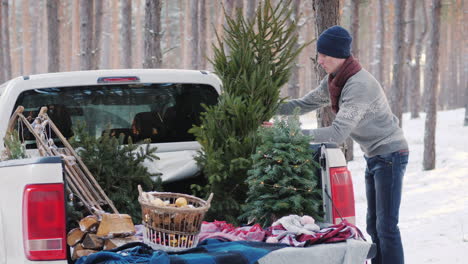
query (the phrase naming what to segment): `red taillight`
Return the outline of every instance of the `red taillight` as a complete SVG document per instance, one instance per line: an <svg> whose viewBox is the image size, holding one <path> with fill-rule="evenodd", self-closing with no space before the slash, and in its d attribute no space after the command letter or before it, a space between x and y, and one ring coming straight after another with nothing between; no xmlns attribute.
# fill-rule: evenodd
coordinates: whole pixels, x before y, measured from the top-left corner
<svg viewBox="0 0 468 264"><path fill-rule="evenodd" d="M341 218L345 219L349 222L355 224L355 204L353 187L352 182L351 175L349 171L346 167L338 167L336 168L330 168L330 177L332 197L334 207L332 211L332 215L334 224L341 222Z"/></svg>
<svg viewBox="0 0 468 264"><path fill-rule="evenodd" d="M66 234L65 211L64 186L61 182L56 184L48 184L26 185L23 195L23 237L25 253L29 260L62 260L67 258L66 253Z"/></svg>
<svg viewBox="0 0 468 264"><path fill-rule="evenodd" d="M134 76L121 76L117 77L102 77L98 78L98 83L120 83L135 82L139 82L140 80L138 77Z"/></svg>

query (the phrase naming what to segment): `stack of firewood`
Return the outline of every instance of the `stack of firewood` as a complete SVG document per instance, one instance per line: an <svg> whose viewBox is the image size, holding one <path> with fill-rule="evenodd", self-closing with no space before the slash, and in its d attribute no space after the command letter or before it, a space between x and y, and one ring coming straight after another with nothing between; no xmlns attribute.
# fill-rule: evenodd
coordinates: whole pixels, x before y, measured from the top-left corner
<svg viewBox="0 0 468 264"><path fill-rule="evenodd" d="M67 236L67 243L72 249L72 259L74 260L83 256L87 256L102 250L109 250L126 244L132 242L140 241L137 237L133 236L135 233L135 228L130 216L126 214L104 214L99 217L92 215L88 216L80 220L79 227L70 230Z"/></svg>

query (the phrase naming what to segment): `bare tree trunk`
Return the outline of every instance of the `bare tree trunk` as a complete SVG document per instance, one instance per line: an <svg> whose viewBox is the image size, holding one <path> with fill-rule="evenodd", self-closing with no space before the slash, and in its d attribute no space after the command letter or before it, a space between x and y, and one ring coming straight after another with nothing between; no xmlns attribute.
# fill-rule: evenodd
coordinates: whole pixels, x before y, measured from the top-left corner
<svg viewBox="0 0 468 264"><path fill-rule="evenodd" d="M92 2L85 0L80 0L80 60L80 70L90 70L92 66L92 45L93 31Z"/></svg>
<svg viewBox="0 0 468 264"><path fill-rule="evenodd" d="M364 33L359 33L362 35L367 36L367 39L363 41L360 37L358 40L358 45L359 53L357 57L362 58L363 54L365 54L367 64L366 68L373 73L373 66L374 68L373 61L374 49L370 48L365 44L371 44L370 47L375 43L376 21L377 20L376 16L376 12L372 11L368 12L370 13L367 17L363 16L362 10L375 10L376 2L374 1L370 1L365 4L363 9L363 4L361 3L359 7L360 13L360 19L361 23L365 21L367 31ZM358 31L362 32L361 28L360 30Z"/></svg>
<svg viewBox="0 0 468 264"><path fill-rule="evenodd" d="M464 122L464 126L468 126L468 85L465 89L465 94L464 98L465 102L465 111Z"/></svg>
<svg viewBox="0 0 468 264"><path fill-rule="evenodd" d="M421 10L423 16L423 20L422 25L423 25L423 29L416 43L416 51L415 64L413 68L412 66L412 71L411 75L414 80L410 88L411 92L411 97L410 95L411 101L411 118L419 118L419 114L421 106L421 60L424 40L427 34L427 17L425 0L421 0L422 7Z"/></svg>
<svg viewBox="0 0 468 264"><path fill-rule="evenodd" d="M165 56L166 60L164 60L164 62L162 66L164 68L171 68L173 67L171 62L175 61L174 60L170 54L165 55L171 50L172 36L170 13L170 1L165 1L165 3L162 7L162 10L164 10L164 22L162 22L162 32L164 32L162 36L161 46L162 48L162 55Z"/></svg>
<svg viewBox="0 0 468 264"><path fill-rule="evenodd" d="M23 75L27 75L31 74L31 66L32 62L31 57L31 45L32 47L31 38L31 20L30 22L31 15L29 11L30 4L29 1L31 0L23 0L22 3L22 27L23 31L22 34L23 50L22 48L23 54Z"/></svg>
<svg viewBox="0 0 468 264"><path fill-rule="evenodd" d="M464 121L464 126L468 126L468 69L468 49L467 51L468 45L468 23L461 23L462 28L463 40L462 51L463 57L461 60L462 64L460 66L464 69L460 69L461 73L460 76L460 80L463 87L464 95L465 114ZM468 5L466 1L462 1L462 6L461 11L462 9L461 20L464 21L468 21Z"/></svg>
<svg viewBox="0 0 468 264"><path fill-rule="evenodd" d="M132 34L131 36L132 28L132 7L131 0L121 0L121 19L122 23L121 32L121 43L122 48L121 57L121 64L123 68L131 68L132 66L131 60L132 56Z"/></svg>
<svg viewBox="0 0 468 264"><path fill-rule="evenodd" d="M235 9L235 1L237 0L224 0L224 7L226 12L228 16L232 17L233 13L234 15Z"/></svg>
<svg viewBox="0 0 468 264"><path fill-rule="evenodd" d="M11 62L12 76L18 76L22 74L22 63L21 65L22 60L21 55L22 55L21 50L19 47L22 47L21 44L18 39L18 35L20 34L20 30L22 30L18 27L17 20L17 15L16 0L11 0L11 14L10 19L11 23L9 31L9 33L11 36L11 45L13 48L11 52Z"/></svg>
<svg viewBox="0 0 468 264"><path fill-rule="evenodd" d="M39 73L46 73L47 71L47 66L43 66L48 64L48 52L47 48L48 44L47 37L47 10L46 6L45 1L40 1L40 9L36 11L40 14L39 26L39 30L40 34L39 37L38 58L38 67Z"/></svg>
<svg viewBox="0 0 468 264"><path fill-rule="evenodd" d="M244 8L244 1L240 0L236 0L235 3L235 10L233 11L237 12L238 8L239 9L243 10Z"/></svg>
<svg viewBox="0 0 468 264"><path fill-rule="evenodd" d="M220 10L219 6L219 2L215 1L208 1L208 10L210 10L207 14L208 14L207 35L207 40L208 42L206 55L207 61L206 69L210 71L213 71L213 66L210 62L209 59L213 58L213 43L216 43L216 23L219 16L221 16L221 12L212 12L211 10Z"/></svg>
<svg viewBox="0 0 468 264"><path fill-rule="evenodd" d="M93 53L92 64L92 69L99 69L100 67L102 53L102 49L101 47L103 36L102 32L103 22L103 0L96 0L98 1L94 1L94 34L92 48Z"/></svg>
<svg viewBox="0 0 468 264"><path fill-rule="evenodd" d="M459 38L460 32L457 26L458 18L458 7L456 2L451 4L450 10L452 14L449 20L451 22L449 26L450 38L450 43L448 57L449 61L448 70L448 88L450 89L448 101L449 109L454 109L462 106L457 104L457 99L460 95L458 79L459 79L458 72L458 65L457 60L461 53L461 39Z"/></svg>
<svg viewBox="0 0 468 264"><path fill-rule="evenodd" d="M227 21L226 16L231 17L232 17L235 15L236 9L235 0L224 0L224 9L225 11L222 17L223 19L223 23L219 25L218 31L219 35L220 38L222 38L224 33L223 26L226 27L227 27ZM230 47L225 42L224 45L225 54L229 55L230 53Z"/></svg>
<svg viewBox="0 0 468 264"><path fill-rule="evenodd" d="M439 88L437 91L437 97L438 109L443 110L447 110L449 89L452 90L448 86L448 72L446 71L448 62L448 49L450 41L448 31L449 27L447 22L441 23L440 28L440 36L444 41L440 42L439 53L439 76L440 74ZM443 16L443 13L447 13L446 10L446 6L443 6L441 12L441 16Z"/></svg>
<svg viewBox="0 0 468 264"><path fill-rule="evenodd" d="M144 9L141 4L142 4L141 0L138 0L136 6L135 27L135 36L136 40L135 41L135 45L133 45L134 51L134 59L133 63L134 67L139 68L142 66L143 57L142 52L143 54L143 38L142 23L142 19L144 19Z"/></svg>
<svg viewBox="0 0 468 264"><path fill-rule="evenodd" d="M463 43L458 47L460 53L466 56L465 47L462 46L465 40L463 37L463 24L463 7L464 1L460 0L457 0L457 8L456 6L457 17L456 21L457 25L457 30L456 43ZM466 86L468 86L467 82L463 83L463 73L462 71L463 67L463 56L457 56L456 58L458 82L458 86L457 95L464 95ZM464 100L464 96L457 96L457 107L465 107Z"/></svg>
<svg viewBox="0 0 468 264"><path fill-rule="evenodd" d="M385 55L386 53L385 60L381 63L385 64L384 69L383 76L384 80L382 81L384 90L388 100L391 101L391 92L392 82L391 75L393 67L392 68L393 62L393 56L392 56L394 48L392 40L394 36L395 28L395 24L389 21L395 21L395 9L394 0L385 0L385 9L386 23L387 23L385 31L385 41L384 43Z"/></svg>
<svg viewBox="0 0 468 264"><path fill-rule="evenodd" d="M101 49L101 58L100 67L105 69L109 69L112 68L110 55L112 50L110 47L111 47L112 39L111 35L112 29L112 20L110 8L110 2L109 0L105 0L104 2L103 0L103 11L104 9L102 25L103 31L101 35L102 35L102 44L99 48Z"/></svg>
<svg viewBox="0 0 468 264"><path fill-rule="evenodd" d="M5 81L11 79L11 53L10 48L9 25L9 7L8 0L2 0L1 19L2 26L1 28L2 34L3 62L3 67Z"/></svg>
<svg viewBox="0 0 468 264"><path fill-rule="evenodd" d="M201 69L205 70L207 67L207 49L208 51L207 40L208 38L207 29L209 26L207 23L207 5L206 0L200 0L200 8L199 6L200 13L199 34L199 38L200 62L199 69Z"/></svg>
<svg viewBox="0 0 468 264"><path fill-rule="evenodd" d="M417 1L410 1L407 20L408 29L407 40L406 58L405 63L404 74L405 88L406 86L404 97L405 99L403 103L405 104L403 108L405 112L410 110L412 101L411 95L412 91L411 87L413 87L414 79L412 75L414 67L414 62L413 64L414 56L415 38L416 32L415 34L416 26L416 5Z"/></svg>
<svg viewBox="0 0 468 264"><path fill-rule="evenodd" d="M254 18L255 12L257 5L257 1L255 0L247 0L246 12L246 16L249 21Z"/></svg>
<svg viewBox="0 0 468 264"><path fill-rule="evenodd" d="M5 52L3 48L4 47L0 47L0 83L4 83L6 81L4 69L4 63L5 65L4 58L4 54ZM3 44L3 37L4 39L3 32L3 20L1 16L0 18L0 44ZM1 4L0 5L0 15L2 14L3 10L3 8Z"/></svg>
<svg viewBox="0 0 468 264"><path fill-rule="evenodd" d="M304 65L303 74L303 83L301 91L301 96L315 87L315 83L316 83L315 79L318 78L313 74L315 64L312 58L315 58L316 49L316 45L312 44L304 48L306 53L303 57L302 65ZM315 30L316 27L313 21L314 14L312 6L312 2L306 1L305 3L306 5L304 9L305 11L305 16L308 20L306 28L303 36L312 36L313 39L316 35Z"/></svg>
<svg viewBox="0 0 468 264"><path fill-rule="evenodd" d="M58 0L47 0L47 7L48 39L48 72L56 72L60 71L60 54L59 33L59 27L58 10L59 4Z"/></svg>
<svg viewBox="0 0 468 264"><path fill-rule="evenodd" d="M394 48L393 59L393 76L392 87L390 92L391 96L390 100L390 104L392 111L400 121L400 128L402 125L402 118L403 96L403 70L404 62L403 60L405 52L405 26L404 22L405 6L405 0L395 0L395 6L396 10L395 19L395 29L393 43Z"/></svg>
<svg viewBox="0 0 468 264"><path fill-rule="evenodd" d="M464 98L465 108L464 125L464 126L468 126L468 86L465 84Z"/></svg>
<svg viewBox="0 0 468 264"><path fill-rule="evenodd" d="M377 32L375 52L375 62L374 60L375 68L375 75L376 79L380 82L383 87L385 83L384 73L385 69L384 67L385 61L385 23L385 0L378 0L378 7Z"/></svg>
<svg viewBox="0 0 468 264"><path fill-rule="evenodd" d="M352 53L357 59L360 56L359 51L359 16L360 0L352 0L351 3L351 30L350 30L353 38L352 45ZM353 140L349 137L348 137L345 142L345 157L347 161L350 161L354 159L354 147Z"/></svg>
<svg viewBox="0 0 468 264"><path fill-rule="evenodd" d="M39 1L32 1L30 2L31 6L30 12L32 15L32 59L31 72L32 74L36 74L39 72L38 67L40 59L40 50L41 34L42 36L41 29L41 22L42 18L41 15L41 11L42 9Z"/></svg>
<svg viewBox="0 0 468 264"><path fill-rule="evenodd" d="M180 60L184 63L182 63L182 68L186 68L187 65L186 60L187 62L186 45L186 36L188 35L185 30L186 26L186 19L185 10L189 8L186 7L187 4L185 0L179 0L178 4L179 8L179 20L180 40L180 46L179 48L182 59Z"/></svg>
<svg viewBox="0 0 468 264"><path fill-rule="evenodd" d="M80 61L80 33L81 35L80 28L80 13L79 15L80 9L80 0L73 0L72 9L72 33L73 31L72 38L72 69L74 70L79 69ZM35 2L37 1L32 1Z"/></svg>
<svg viewBox="0 0 468 264"><path fill-rule="evenodd" d="M143 68L160 68L162 64L161 41L161 27L160 23L161 19L161 0L146 0L145 7L145 15L144 48L144 59Z"/></svg>
<svg viewBox="0 0 468 264"><path fill-rule="evenodd" d="M430 44L428 48L428 60L426 64L426 89L425 91L428 95L428 99L426 105L426 112L425 127L424 142L423 165L423 170L431 170L435 168L436 155L435 152L435 138L437 114L437 90L439 75L439 56L440 48L439 50L440 32L441 8L441 0L432 0L431 19L432 29L430 33Z"/></svg>
<svg viewBox="0 0 468 264"><path fill-rule="evenodd" d="M219 38L222 39L223 37L224 32L223 28L225 19L225 12L219 12L215 15L217 15L215 22L213 24L214 29ZM225 6L222 2L215 1L214 6L215 4L215 10L224 10ZM215 35L213 43L217 43L216 37Z"/></svg>
<svg viewBox="0 0 468 264"><path fill-rule="evenodd" d="M360 0L351 0L351 26L350 30L353 38L352 43L352 53L354 57L359 58L359 10L359 6Z"/></svg>
<svg viewBox="0 0 468 264"><path fill-rule="evenodd" d="M313 8L316 18L316 30L317 38L325 30L330 27L334 25L338 25L340 20L340 0L315 0L313 3ZM327 106L322 108L317 111L317 117L318 127L325 127L330 126L333 121L335 116L331 109L331 106ZM326 72L318 65L316 55L315 62L315 72L318 79L318 83L326 76Z"/></svg>
<svg viewBox="0 0 468 264"><path fill-rule="evenodd" d="M191 69L199 69L199 59L200 55L199 40L198 12L199 6L199 0L191 0L189 4L190 4L191 25L191 35L189 39L189 45L188 45L191 56Z"/></svg>
<svg viewBox="0 0 468 264"><path fill-rule="evenodd" d="M60 71L71 71L71 59L72 55L71 50L72 45L71 42L72 36L71 38L72 33L71 18L72 17L70 12L71 10L69 1L59 1L59 9L58 11L60 39L59 43L60 49Z"/></svg>
<svg viewBox="0 0 468 264"><path fill-rule="evenodd" d="M287 87L287 94L291 99L300 97L299 96L299 89L300 91L299 82L299 58L296 58L291 68L291 74ZM291 23L295 23L293 22L298 20L300 16L301 4L301 0L294 0L292 3L292 12L290 17ZM298 49L300 45L299 44L299 32L300 30L299 25L296 29L296 32L297 40L295 44L295 49Z"/></svg>
<svg viewBox="0 0 468 264"><path fill-rule="evenodd" d="M121 68L120 57L119 55L121 51L120 39L119 28L121 20L120 21L120 16L119 1L114 0L110 0L109 6L110 4L111 19L112 17L110 36L111 34L111 46L109 50L110 54L111 68L116 69Z"/></svg>

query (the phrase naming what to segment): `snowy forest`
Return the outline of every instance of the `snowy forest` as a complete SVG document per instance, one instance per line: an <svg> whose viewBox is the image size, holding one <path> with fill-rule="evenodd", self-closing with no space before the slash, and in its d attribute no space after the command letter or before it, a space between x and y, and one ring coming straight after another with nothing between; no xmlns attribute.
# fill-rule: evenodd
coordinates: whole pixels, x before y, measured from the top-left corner
<svg viewBox="0 0 468 264"><path fill-rule="evenodd" d="M19 76L52 72L99 69L144 68L214 69L209 59L213 57L213 46L216 42L216 34L222 38L226 15L231 16L239 9L247 19L252 17L260 0L1 0L0 39L0 83ZM401 121L403 112L410 112L412 118L418 118L420 112L426 112L424 164L424 169L433 169L435 165L434 137L437 111L468 107L468 32L468 6L463 0L293 0L289 4L292 11L290 19L297 22L298 45L311 42L302 52L294 64L289 83L282 88L282 95L292 98L300 97L315 87L324 74L316 62L316 47L314 41L323 30L338 23L351 31L353 36L353 54L382 84L395 114ZM325 125L331 122L325 109L319 112L319 125ZM468 111L463 124L468 125Z"/></svg>

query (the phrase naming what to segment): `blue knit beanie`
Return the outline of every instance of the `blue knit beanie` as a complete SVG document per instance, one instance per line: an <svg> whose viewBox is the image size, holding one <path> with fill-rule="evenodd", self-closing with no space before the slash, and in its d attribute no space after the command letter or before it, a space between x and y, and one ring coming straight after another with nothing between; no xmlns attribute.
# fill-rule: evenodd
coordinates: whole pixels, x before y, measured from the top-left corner
<svg viewBox="0 0 468 264"><path fill-rule="evenodd" d="M351 46L352 38L348 31L342 27L336 25L329 28L322 32L318 39L317 44L317 51L322 54L333 57L338 58L348 58L351 54Z"/></svg>

